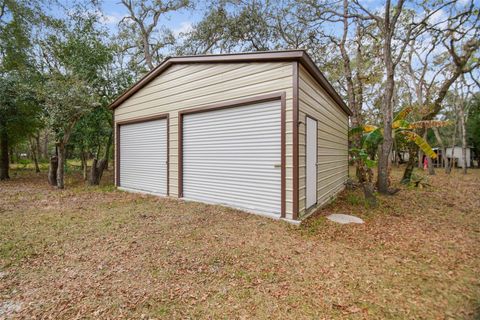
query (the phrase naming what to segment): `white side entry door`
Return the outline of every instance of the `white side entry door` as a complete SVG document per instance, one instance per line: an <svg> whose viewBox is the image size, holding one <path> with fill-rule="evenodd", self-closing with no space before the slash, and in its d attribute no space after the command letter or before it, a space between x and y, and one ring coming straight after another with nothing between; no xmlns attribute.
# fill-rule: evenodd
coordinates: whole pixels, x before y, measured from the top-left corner
<svg viewBox="0 0 480 320"><path fill-rule="evenodd" d="M318 144L317 135L317 121L307 116L306 121L306 207L307 209L313 206L317 203L317 142Z"/></svg>

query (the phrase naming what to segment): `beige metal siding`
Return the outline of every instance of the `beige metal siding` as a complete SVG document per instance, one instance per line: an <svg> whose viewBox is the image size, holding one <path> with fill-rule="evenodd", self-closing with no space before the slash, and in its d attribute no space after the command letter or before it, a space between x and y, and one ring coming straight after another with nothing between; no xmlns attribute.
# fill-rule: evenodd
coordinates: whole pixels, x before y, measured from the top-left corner
<svg viewBox="0 0 480 320"><path fill-rule="evenodd" d="M340 191L341 191L348 176L348 117L345 113L303 67L301 65L299 75L299 119L300 123L299 128L299 210L300 216L306 213L306 163L305 132L306 114L318 121L318 155L317 188L317 208L327 202Z"/></svg>
<svg viewBox="0 0 480 320"><path fill-rule="evenodd" d="M178 197L178 111L194 108L266 94L282 92L286 92L286 208L287 218L291 218L293 187L292 178L293 174L292 161L292 131L293 127L292 118L293 101L292 100L293 70L291 62L281 62L257 63L251 62L249 63L213 63L179 64L173 65L115 109L115 121L122 121L140 118L157 114L168 113L170 117L169 184L170 195Z"/></svg>

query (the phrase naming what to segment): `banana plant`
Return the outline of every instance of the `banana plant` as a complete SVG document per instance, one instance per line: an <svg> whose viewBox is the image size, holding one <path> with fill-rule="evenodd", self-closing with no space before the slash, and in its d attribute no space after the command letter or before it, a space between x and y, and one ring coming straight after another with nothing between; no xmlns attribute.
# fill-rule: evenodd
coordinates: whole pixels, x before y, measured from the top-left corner
<svg viewBox="0 0 480 320"><path fill-rule="evenodd" d="M428 142L415 132L416 129L425 129L435 127L442 127L450 125L450 121L440 121L436 120L424 121L415 121L411 122L407 120L408 115L415 109L409 105L399 112L393 120L392 127L394 136L399 135L403 136L406 140L414 143L423 151L425 155L433 159L434 159L438 156L432 149ZM350 129L350 135L362 134L361 144L361 148L355 148L349 149L354 156L357 156L364 160L365 164L369 167L376 164L372 160L368 159L368 154L366 150L371 149L377 150L376 149L383 139L383 129L373 125L365 125Z"/></svg>

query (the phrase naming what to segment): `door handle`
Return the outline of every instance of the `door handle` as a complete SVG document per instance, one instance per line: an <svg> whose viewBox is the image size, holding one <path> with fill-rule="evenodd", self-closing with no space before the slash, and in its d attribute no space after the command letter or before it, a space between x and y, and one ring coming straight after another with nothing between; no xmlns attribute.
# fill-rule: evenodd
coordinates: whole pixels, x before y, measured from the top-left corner
<svg viewBox="0 0 480 320"><path fill-rule="evenodd" d="M274 168L281 168L281 164L274 164Z"/></svg>

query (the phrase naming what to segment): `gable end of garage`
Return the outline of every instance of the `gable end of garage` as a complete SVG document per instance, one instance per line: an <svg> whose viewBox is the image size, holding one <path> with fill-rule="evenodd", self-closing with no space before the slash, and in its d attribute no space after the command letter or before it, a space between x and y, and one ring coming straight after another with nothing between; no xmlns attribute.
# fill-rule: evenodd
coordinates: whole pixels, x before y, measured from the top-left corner
<svg viewBox="0 0 480 320"><path fill-rule="evenodd" d="M114 109L120 105L139 90L145 86L170 67L175 64L215 63L230 63L253 62L282 62L295 61L301 64L312 76L318 83L332 98L338 105L348 116L352 115L351 111L333 87L328 81L307 53L303 50L292 50L288 51L275 51L231 54L205 55L190 56L170 57L166 58L161 64L152 70L136 83L128 89L110 104L109 108Z"/></svg>

